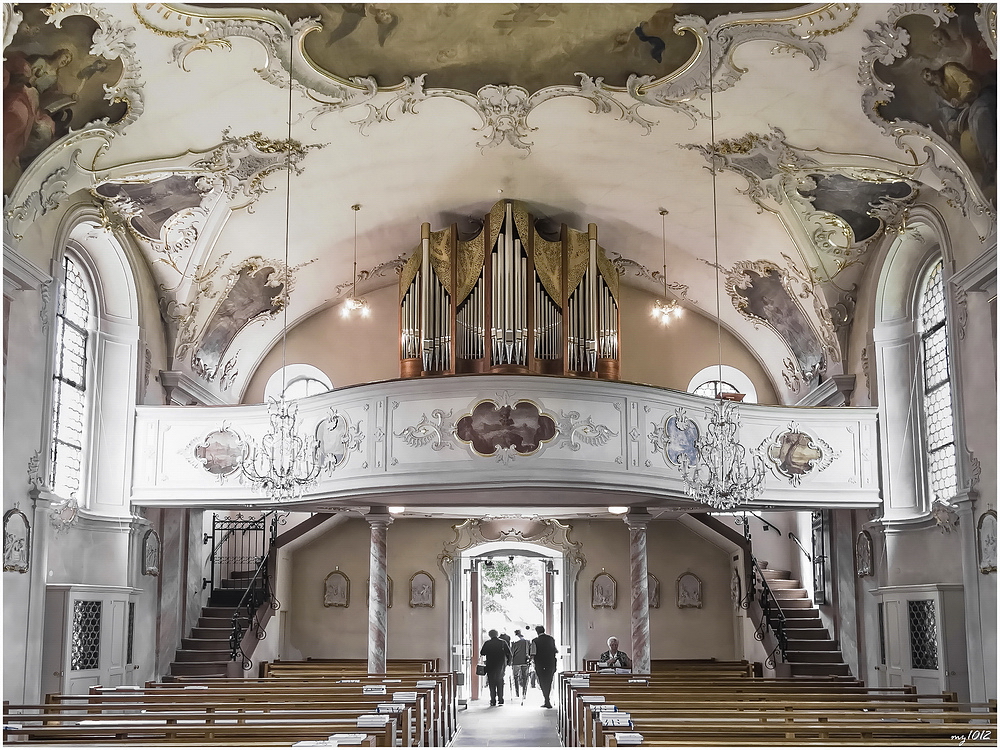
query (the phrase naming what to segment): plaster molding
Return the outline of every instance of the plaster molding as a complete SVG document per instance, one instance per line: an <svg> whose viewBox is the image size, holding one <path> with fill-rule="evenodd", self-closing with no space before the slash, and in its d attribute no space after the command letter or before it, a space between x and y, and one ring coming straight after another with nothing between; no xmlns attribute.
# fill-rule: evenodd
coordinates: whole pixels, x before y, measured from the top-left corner
<svg viewBox="0 0 1000 750"><path fill-rule="evenodd" d="M960 270L952 274L949 280L957 289L966 292L986 291L991 285L995 287L997 272L997 248L995 234L988 248L975 259Z"/></svg>
<svg viewBox="0 0 1000 750"><path fill-rule="evenodd" d="M850 398L855 388L856 376L851 374L834 375L815 388L798 401L794 406L830 407L850 405Z"/></svg>
<svg viewBox="0 0 1000 750"><path fill-rule="evenodd" d="M481 150L504 144L527 153L531 149L529 115L545 102L568 96L589 100L594 114L614 114L618 120L635 124L648 133L657 124L639 112L642 106L667 109L686 115L694 122L707 116L689 101L702 96L712 78L718 91L731 87L746 72L733 62L733 50L745 42L763 40L775 42L780 52L805 55L815 70L827 56L819 38L845 30L859 13L857 4L815 4L787 15L759 13L719 16L709 23L696 16L678 16L675 20L674 33L692 32L698 39L695 57L666 77L630 75L624 87L608 86L602 78L578 72L578 85L547 86L536 91L497 82L484 85L474 92L450 88L423 88L427 73L404 77L398 82L380 86L373 76L345 78L316 68L304 54L303 37L323 27L317 19L305 18L290 23L284 15L266 10L242 11L238 19L232 11L216 10L213 16L189 13L173 8L179 19L158 18L154 21L135 7L140 22L155 33L179 39L172 52L173 63L185 70L186 59L191 53L229 46L231 37L253 38L267 50L267 64L257 71L262 78L275 86L294 86L317 104L301 119L318 117L364 106L368 114L353 123L364 133L370 127L405 114L417 114L420 105L434 98L446 98L463 103L480 116Z"/></svg>
<svg viewBox="0 0 1000 750"><path fill-rule="evenodd" d="M224 405L228 403L218 395L203 385L186 372L174 370L159 370L159 379L164 392L167 405L180 405L185 406L196 405Z"/></svg>
<svg viewBox="0 0 1000 750"><path fill-rule="evenodd" d="M5 294L15 291L26 291L30 290L40 292L52 282L52 276L18 253L14 248L9 246L5 243L3 249L3 267L4 289Z"/></svg>
<svg viewBox="0 0 1000 750"><path fill-rule="evenodd" d="M553 519L536 519L544 528L536 534L525 534L512 528L499 533L495 538L486 537L483 530L484 522L479 519L469 519L451 527L455 535L453 539L445 544L438 558L439 567L450 580L453 563L460 558L462 552L482 544L504 542L527 543L549 548L561 552L569 565L572 575L571 579L574 583L579 573L586 564L586 559L582 550L582 543L571 539L572 526Z"/></svg>
<svg viewBox="0 0 1000 750"><path fill-rule="evenodd" d="M916 150L922 150L925 160L917 164L938 178L941 184L939 190L951 205L961 211L964 216L977 216L986 218L995 229L996 212L983 193L971 171L953 147L930 128L920 123L902 120L886 121L877 110L894 99L894 86L878 78L875 72L875 62L888 66L907 55L910 33L898 24L904 16L919 15L929 19L936 27L958 16L951 4L916 3L891 5L886 22L880 21L865 30L870 44L863 49L859 73L859 83L863 89L862 108L867 117L886 134L894 137L898 148L916 157ZM938 158L944 156L948 164L939 163Z"/></svg>

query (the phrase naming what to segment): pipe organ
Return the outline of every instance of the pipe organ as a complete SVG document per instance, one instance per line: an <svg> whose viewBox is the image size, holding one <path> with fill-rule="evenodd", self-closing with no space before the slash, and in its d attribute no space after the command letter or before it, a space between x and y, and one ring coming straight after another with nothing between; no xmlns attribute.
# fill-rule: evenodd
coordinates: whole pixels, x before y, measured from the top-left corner
<svg viewBox="0 0 1000 750"><path fill-rule="evenodd" d="M426 222L421 227L421 243L401 270L400 285L401 376L485 372L531 372L617 379L619 374L619 274L597 242L597 226L591 223L585 233L562 225L558 237L543 236L523 203L506 200L496 203L485 218L482 231L471 239L459 239L456 225L434 232Z"/></svg>

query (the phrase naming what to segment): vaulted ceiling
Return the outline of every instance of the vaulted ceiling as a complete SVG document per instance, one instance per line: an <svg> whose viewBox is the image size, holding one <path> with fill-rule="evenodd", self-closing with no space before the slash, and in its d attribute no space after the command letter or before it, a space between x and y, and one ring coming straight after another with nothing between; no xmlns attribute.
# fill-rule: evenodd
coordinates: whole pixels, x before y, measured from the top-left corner
<svg viewBox="0 0 1000 750"><path fill-rule="evenodd" d="M583 230L591 222L629 285L662 292L665 248L669 291L686 306L714 318L721 278L722 322L751 347L790 403L819 371L839 373L843 342L873 249L905 222L907 208L938 195L986 235L995 230L995 104L996 6L896 6L884 4L329 4L211 5L99 4L5 6L5 174L8 226L16 237L67 195L83 190L103 213L103 222L142 249L160 289L174 369L190 372L224 400L238 400L255 366L280 337L285 296L291 322L342 301L351 289L356 238L359 293L395 283L398 268L418 242L421 222L471 233L498 198L523 200L535 217ZM781 289L799 311L766 308Z"/></svg>

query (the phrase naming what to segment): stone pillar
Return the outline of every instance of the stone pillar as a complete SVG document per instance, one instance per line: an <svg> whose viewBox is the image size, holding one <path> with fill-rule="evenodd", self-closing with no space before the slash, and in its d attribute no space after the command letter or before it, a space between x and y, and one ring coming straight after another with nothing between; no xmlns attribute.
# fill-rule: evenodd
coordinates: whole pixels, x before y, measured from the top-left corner
<svg viewBox="0 0 1000 750"><path fill-rule="evenodd" d="M649 673L651 665L650 657L649 610L646 526L652 517L643 506L630 509L624 520L629 530L629 541L631 596L631 626L633 671L641 673Z"/></svg>
<svg viewBox="0 0 1000 750"><path fill-rule="evenodd" d="M393 520L384 506L372 506L365 517L371 526L370 557L368 659L368 670L370 674L386 674L386 649L388 610L387 551L387 527Z"/></svg>

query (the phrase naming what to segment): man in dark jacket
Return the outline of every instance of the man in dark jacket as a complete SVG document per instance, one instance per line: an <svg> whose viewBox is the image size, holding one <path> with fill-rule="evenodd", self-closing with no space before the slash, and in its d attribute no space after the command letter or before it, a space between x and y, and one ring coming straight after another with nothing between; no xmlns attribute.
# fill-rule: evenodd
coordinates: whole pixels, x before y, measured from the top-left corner
<svg viewBox="0 0 1000 750"><path fill-rule="evenodd" d="M486 674L491 696L490 706L504 705L504 673L507 665L511 663L512 657L510 649L506 642L498 637L498 630L489 630L489 640L484 643L481 649L480 655L485 657Z"/></svg>
<svg viewBox="0 0 1000 750"><path fill-rule="evenodd" d="M534 667L544 699L543 708L552 708L550 697L551 687L556 668L556 655L558 651L554 640L551 635L546 634L544 626L538 625L535 629L538 634L532 642L531 652L534 659Z"/></svg>

